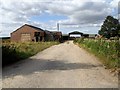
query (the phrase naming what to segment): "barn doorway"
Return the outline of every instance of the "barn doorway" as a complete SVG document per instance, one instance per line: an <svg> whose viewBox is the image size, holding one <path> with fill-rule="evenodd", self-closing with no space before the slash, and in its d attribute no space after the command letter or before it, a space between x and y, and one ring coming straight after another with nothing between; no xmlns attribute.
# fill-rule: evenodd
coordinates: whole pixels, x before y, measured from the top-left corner
<svg viewBox="0 0 120 90"><path fill-rule="evenodd" d="M69 38L70 37L80 38L82 36L79 34L70 34Z"/></svg>
<svg viewBox="0 0 120 90"><path fill-rule="evenodd" d="M70 32L69 35L69 40L74 40L75 38L79 38L83 36L83 33L76 31L72 32Z"/></svg>
<svg viewBox="0 0 120 90"><path fill-rule="evenodd" d="M41 41L41 39L40 32L35 32L34 35L36 43L37 42Z"/></svg>

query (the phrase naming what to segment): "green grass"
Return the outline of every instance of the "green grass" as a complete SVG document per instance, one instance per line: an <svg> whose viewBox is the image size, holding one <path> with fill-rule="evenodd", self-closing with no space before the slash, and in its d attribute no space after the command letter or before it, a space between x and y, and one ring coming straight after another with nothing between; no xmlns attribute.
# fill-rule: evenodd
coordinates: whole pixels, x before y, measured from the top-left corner
<svg viewBox="0 0 120 90"><path fill-rule="evenodd" d="M74 43L78 43L80 46L84 48L90 52L94 54L98 57L99 57L102 63L108 68L120 68L120 41L118 40L108 40L98 39L100 40L88 39L81 38L79 39L74 40Z"/></svg>
<svg viewBox="0 0 120 90"><path fill-rule="evenodd" d="M53 45L55 45L59 43L57 42L30 42L22 43L8 42L4 42L6 43L2 43L2 66L3 66L16 62L20 60L22 60L34 55L43 50Z"/></svg>

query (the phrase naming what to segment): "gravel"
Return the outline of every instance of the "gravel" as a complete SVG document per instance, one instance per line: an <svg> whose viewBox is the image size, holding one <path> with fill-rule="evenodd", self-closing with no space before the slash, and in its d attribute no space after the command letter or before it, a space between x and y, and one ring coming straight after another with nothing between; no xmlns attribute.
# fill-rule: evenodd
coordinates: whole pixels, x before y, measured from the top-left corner
<svg viewBox="0 0 120 90"><path fill-rule="evenodd" d="M90 54L81 48L80 48L76 45L74 45L72 41L70 41L57 45L55 45L49 48L26 60L24 60L10 66L3 68L3 74L2 87L5 88L117 88L118 86L118 78L112 75L111 74L108 70L104 69L104 67L103 66L95 56Z"/></svg>

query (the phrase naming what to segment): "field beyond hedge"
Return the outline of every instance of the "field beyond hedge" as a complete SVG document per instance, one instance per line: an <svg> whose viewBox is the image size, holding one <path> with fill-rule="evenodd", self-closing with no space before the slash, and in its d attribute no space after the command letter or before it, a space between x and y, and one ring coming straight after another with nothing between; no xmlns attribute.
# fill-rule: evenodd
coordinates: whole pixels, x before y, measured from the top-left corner
<svg viewBox="0 0 120 90"><path fill-rule="evenodd" d="M30 42L22 43L8 42L4 42L6 43L2 43L2 66L3 66L16 62L20 60L22 60L34 55L43 50L53 45L55 45L59 43L57 42Z"/></svg>
<svg viewBox="0 0 120 90"><path fill-rule="evenodd" d="M91 52L96 55L96 56L100 58L101 62L108 68L120 68L120 41L118 40L110 40L98 39L100 40L89 39L79 38L81 39L76 39L75 38L74 43L77 43L82 47L86 49L90 52Z"/></svg>

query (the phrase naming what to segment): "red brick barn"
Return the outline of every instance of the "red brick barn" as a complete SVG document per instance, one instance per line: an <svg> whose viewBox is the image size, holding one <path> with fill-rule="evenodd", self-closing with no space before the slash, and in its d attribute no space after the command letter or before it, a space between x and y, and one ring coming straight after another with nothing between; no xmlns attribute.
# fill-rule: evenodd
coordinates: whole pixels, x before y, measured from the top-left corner
<svg viewBox="0 0 120 90"><path fill-rule="evenodd" d="M40 28L30 25L25 24L24 26L23 24L23 26L19 28L15 31L11 33L11 41L20 42L32 41L36 41L36 42L40 41L44 41L45 31Z"/></svg>

